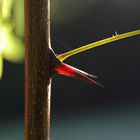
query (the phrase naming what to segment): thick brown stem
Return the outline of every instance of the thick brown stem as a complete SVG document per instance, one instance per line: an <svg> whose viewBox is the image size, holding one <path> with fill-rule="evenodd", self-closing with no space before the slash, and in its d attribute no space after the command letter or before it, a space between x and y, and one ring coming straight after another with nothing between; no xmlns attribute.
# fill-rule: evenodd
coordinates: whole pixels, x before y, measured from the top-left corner
<svg viewBox="0 0 140 140"><path fill-rule="evenodd" d="M50 66L51 64L50 51L50 2L49 0L25 0L25 54L25 140L50 140L50 95L51 97L50 91L51 79Z"/></svg>

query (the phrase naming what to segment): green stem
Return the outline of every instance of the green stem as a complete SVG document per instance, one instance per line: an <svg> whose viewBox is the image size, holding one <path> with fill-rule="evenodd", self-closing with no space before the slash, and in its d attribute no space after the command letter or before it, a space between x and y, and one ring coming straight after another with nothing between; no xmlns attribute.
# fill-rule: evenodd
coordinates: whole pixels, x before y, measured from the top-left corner
<svg viewBox="0 0 140 140"><path fill-rule="evenodd" d="M91 49L102 45L105 44L116 41L122 39L130 37L137 35L140 35L140 30L135 30L137 31L133 31L126 33L125 33L111 37L110 37L106 39L105 39L92 43L89 44L78 48L67 52L59 55L56 57L61 61L63 61L67 58L78 53Z"/></svg>

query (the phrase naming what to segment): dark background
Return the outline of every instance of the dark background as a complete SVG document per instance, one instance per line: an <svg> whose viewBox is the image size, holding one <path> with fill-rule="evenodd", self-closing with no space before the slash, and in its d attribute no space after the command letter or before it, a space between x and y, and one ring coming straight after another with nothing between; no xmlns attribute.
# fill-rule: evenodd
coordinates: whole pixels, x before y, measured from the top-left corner
<svg viewBox="0 0 140 140"><path fill-rule="evenodd" d="M139 83L140 75L140 36L136 36L98 47L76 55L66 60L65 62L80 69L84 70L99 77L98 81L104 84L107 87L104 89L91 85L75 79L57 75L53 76L52 87L52 110L51 130L52 140L119 140L140 140L140 87ZM112 36L115 32L122 33L138 29L140 29L140 1L136 0L77 0L73 1L67 0L52 0L52 19L51 23L52 47L56 53L60 53L73 49L92 42ZM4 73L3 78L0 82L0 131L0 140L23 140L24 93L24 64L20 65L4 62Z"/></svg>

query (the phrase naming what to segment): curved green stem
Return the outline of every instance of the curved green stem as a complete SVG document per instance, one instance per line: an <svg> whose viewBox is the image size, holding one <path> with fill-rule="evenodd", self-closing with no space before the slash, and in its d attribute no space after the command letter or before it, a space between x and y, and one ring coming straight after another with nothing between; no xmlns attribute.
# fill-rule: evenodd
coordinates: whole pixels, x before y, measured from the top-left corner
<svg viewBox="0 0 140 140"><path fill-rule="evenodd" d="M89 49L91 49L102 45L105 44L116 41L122 39L130 37L137 35L140 35L140 30L135 30L137 31L132 31L130 32L117 35L110 37L106 39L105 39L92 43L89 44L78 48L67 52L59 55L56 57L61 61L63 61L67 58L78 53L85 51Z"/></svg>

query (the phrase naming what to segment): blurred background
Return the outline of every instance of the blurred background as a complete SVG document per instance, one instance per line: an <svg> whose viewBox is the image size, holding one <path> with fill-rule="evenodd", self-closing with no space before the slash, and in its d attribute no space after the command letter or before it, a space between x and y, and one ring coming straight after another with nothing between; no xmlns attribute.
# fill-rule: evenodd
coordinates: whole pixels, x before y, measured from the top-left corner
<svg viewBox="0 0 140 140"><path fill-rule="evenodd" d="M99 77L98 81L105 85L105 89L91 85L75 79L57 75L53 76L52 89L51 140L123 140L140 140L140 81L139 83L140 75L140 36L136 36L105 45L99 47L76 55L66 60L66 63L86 71ZM112 36L115 32L122 33L135 30L140 28L140 0L73 0L51 0L51 25L52 47L56 53L61 53L82 46L86 44ZM24 84L24 27L23 0L1 0L0 10L5 14L2 19L0 15L0 51L1 49L0 55L4 59L3 68L3 75L0 81L0 140L23 140L24 138ZM2 45L3 39L5 40L4 48Z"/></svg>

